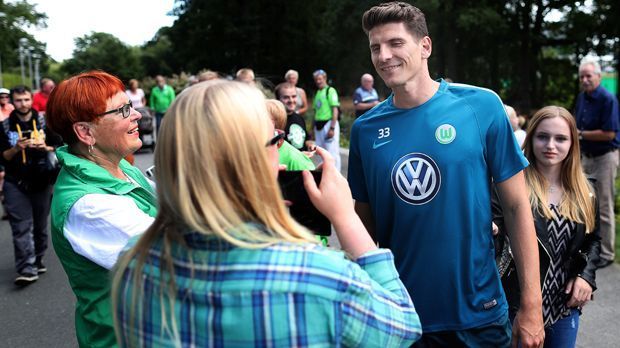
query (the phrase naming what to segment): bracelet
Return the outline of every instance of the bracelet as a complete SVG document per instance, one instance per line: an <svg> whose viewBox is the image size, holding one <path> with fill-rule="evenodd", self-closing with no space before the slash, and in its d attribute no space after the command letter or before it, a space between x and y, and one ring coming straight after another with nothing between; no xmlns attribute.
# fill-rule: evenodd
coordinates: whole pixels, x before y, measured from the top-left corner
<svg viewBox="0 0 620 348"><path fill-rule="evenodd" d="M583 140L583 134L582 130L579 130L578 133L578 138L579 140Z"/></svg>

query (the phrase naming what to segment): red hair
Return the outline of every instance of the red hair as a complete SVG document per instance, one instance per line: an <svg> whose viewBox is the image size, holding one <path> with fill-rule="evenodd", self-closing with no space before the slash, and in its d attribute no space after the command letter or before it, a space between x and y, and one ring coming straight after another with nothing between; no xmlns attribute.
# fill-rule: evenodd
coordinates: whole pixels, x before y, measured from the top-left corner
<svg viewBox="0 0 620 348"><path fill-rule="evenodd" d="M55 132L62 136L64 141L68 144L75 144L78 140L73 129L73 124L77 122L92 122L97 120L97 115L106 111L106 102L116 94L125 90L124 86L120 79L103 71L90 71L72 77L59 83L57 87L51 93L47 104L46 117L47 125Z"/></svg>

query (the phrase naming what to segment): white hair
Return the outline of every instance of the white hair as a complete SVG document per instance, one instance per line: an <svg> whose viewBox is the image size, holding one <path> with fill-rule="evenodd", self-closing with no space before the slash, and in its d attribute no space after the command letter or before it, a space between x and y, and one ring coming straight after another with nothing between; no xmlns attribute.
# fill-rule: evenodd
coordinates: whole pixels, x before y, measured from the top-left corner
<svg viewBox="0 0 620 348"><path fill-rule="evenodd" d="M288 77L293 75L297 77L299 76L298 72L294 70L290 69L292 70L288 70L285 74L285 79L288 79Z"/></svg>
<svg viewBox="0 0 620 348"><path fill-rule="evenodd" d="M596 59L592 57L584 57L579 66L579 70L581 71L586 65L592 65L594 69L594 73L600 75L601 75L602 72L601 67L597 59Z"/></svg>

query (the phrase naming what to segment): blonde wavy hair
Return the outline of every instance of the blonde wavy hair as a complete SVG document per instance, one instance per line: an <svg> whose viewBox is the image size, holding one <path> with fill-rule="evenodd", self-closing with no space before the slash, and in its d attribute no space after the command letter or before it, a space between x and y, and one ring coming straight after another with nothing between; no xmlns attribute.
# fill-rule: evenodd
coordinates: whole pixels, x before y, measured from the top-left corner
<svg viewBox="0 0 620 348"><path fill-rule="evenodd" d="M179 95L167 112L162 124L155 153L155 159L159 212L153 224L138 241L118 262L112 286L112 297L116 333L119 338L120 324L115 314L124 273L133 280L132 307L129 313L129 326L135 325L136 315L141 313L139 290L143 281L142 274L152 245L161 241L161 304L168 303L167 307L162 305L162 319L165 324L170 317L170 335L176 337L178 332L172 311L175 300L175 287L172 248L184 246L183 231L191 231L215 237L242 248L261 248L283 241L298 243L316 243L314 236L291 218L285 206L264 145L273 135L263 96L258 89L243 83L221 80L213 80L194 85ZM126 272L131 262L133 271Z"/></svg>
<svg viewBox="0 0 620 348"><path fill-rule="evenodd" d="M574 118L567 109L557 106L547 106L536 112L530 121L523 146L524 154L531 163L525 170L525 176L530 192L529 196L531 206L535 208L548 219L553 217L552 213L548 206L548 194L549 184L545 178L538 169L533 149L533 143L537 127L543 120L559 117L566 121L569 127L571 144L567 156L562 163L560 178L564 190L564 194L559 205L560 214L573 221L586 225L586 233L592 232L595 226L595 210L594 191L583 171L580 158L580 149L576 124Z"/></svg>

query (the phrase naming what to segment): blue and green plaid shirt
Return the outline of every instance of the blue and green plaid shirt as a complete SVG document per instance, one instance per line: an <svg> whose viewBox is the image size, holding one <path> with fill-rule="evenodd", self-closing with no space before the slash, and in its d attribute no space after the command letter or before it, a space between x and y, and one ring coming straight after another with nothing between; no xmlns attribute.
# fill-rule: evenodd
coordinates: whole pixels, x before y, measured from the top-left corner
<svg viewBox="0 0 620 348"><path fill-rule="evenodd" d="M411 300L396 271L392 253L384 248L364 254L354 262L347 260L342 252L311 244L280 243L263 249L239 248L215 238L193 233L186 235L187 247L173 247L175 279L177 289L174 307L175 333L168 309L162 316L162 306L168 307L167 297L160 301L161 286L166 286L169 277L161 274L160 257L161 243L156 243L151 249L144 269L137 303L132 303L134 260L124 274L120 288L117 312L121 327L120 346L158 347L178 346L189 347L386 347L409 346L421 336L421 325ZM137 315L133 326L128 317L133 309Z"/></svg>

